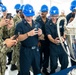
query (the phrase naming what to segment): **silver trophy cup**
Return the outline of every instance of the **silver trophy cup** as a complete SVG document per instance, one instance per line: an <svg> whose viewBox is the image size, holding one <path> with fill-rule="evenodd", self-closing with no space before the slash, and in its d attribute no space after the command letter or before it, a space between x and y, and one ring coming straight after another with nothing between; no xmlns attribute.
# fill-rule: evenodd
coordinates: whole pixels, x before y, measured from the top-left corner
<svg viewBox="0 0 76 75"><path fill-rule="evenodd" d="M60 17L57 22L57 26L58 36L60 40L60 42L63 48L67 54L72 60L76 62L76 14L75 17L73 21L67 24L67 21L65 17ZM65 24L64 22L64 33L66 36L66 41L65 39L66 44L68 47L70 53L69 55L66 49L68 48L65 48L64 44L61 38L59 26L59 24L61 20L64 20Z"/></svg>

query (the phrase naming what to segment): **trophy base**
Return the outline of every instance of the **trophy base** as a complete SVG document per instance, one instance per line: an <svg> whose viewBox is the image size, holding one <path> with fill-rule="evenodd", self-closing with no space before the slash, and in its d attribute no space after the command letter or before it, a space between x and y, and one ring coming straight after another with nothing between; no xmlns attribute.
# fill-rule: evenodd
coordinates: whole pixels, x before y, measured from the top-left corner
<svg viewBox="0 0 76 75"><path fill-rule="evenodd" d="M70 71L67 75L76 75L76 69L74 69Z"/></svg>

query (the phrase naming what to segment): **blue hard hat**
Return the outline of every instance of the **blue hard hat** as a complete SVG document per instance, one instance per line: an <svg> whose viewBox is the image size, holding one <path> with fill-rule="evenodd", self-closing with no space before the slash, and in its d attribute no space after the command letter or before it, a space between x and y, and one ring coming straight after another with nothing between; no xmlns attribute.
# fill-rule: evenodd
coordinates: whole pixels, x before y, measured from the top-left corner
<svg viewBox="0 0 76 75"><path fill-rule="evenodd" d="M76 9L76 7L75 6L71 6L70 9L72 12Z"/></svg>
<svg viewBox="0 0 76 75"><path fill-rule="evenodd" d="M33 7L29 4L26 4L23 9L23 11L22 11L25 16L34 16L35 14Z"/></svg>
<svg viewBox="0 0 76 75"><path fill-rule="evenodd" d="M71 2L70 10L73 11L74 11L75 8L76 10L76 1L75 0Z"/></svg>
<svg viewBox="0 0 76 75"><path fill-rule="evenodd" d="M14 9L19 10L21 10L21 5L20 4L16 4L14 8Z"/></svg>
<svg viewBox="0 0 76 75"><path fill-rule="evenodd" d="M4 6L2 5L4 4L0 4L0 7Z"/></svg>
<svg viewBox="0 0 76 75"><path fill-rule="evenodd" d="M50 9L50 15L58 15L59 14L59 10L56 6L52 6Z"/></svg>
<svg viewBox="0 0 76 75"><path fill-rule="evenodd" d="M2 8L2 12L5 12L7 10L6 6L3 5Z"/></svg>
<svg viewBox="0 0 76 75"><path fill-rule="evenodd" d="M71 4L71 6L76 6L76 1L72 1Z"/></svg>
<svg viewBox="0 0 76 75"><path fill-rule="evenodd" d="M48 6L46 5L42 5L41 8L41 10L39 11L44 12L48 12Z"/></svg>

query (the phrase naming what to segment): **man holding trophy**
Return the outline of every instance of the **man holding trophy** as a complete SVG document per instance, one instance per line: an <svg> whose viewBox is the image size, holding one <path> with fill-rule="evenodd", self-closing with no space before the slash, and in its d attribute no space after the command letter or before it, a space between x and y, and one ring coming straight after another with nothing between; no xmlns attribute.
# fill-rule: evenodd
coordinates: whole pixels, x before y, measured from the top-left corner
<svg viewBox="0 0 76 75"><path fill-rule="evenodd" d="M76 15L76 1L75 0L71 2L71 6L70 6L70 9L72 12L70 13L66 16L67 22L68 25L67 26L68 26L68 29L70 27L71 30L70 31L73 30L73 32L75 32L74 29L76 28L76 25L75 24L76 24L76 16L75 15ZM69 42L70 43L71 42L72 45L72 49L69 47L69 49L71 49L70 52L72 58L76 59L76 34L75 34L71 32L71 33L69 33L70 36L69 35L67 39L69 40L67 43ZM71 60L71 64L72 66L76 65L76 62L72 60ZM70 39L72 39L70 40ZM69 32L69 31L68 32ZM71 37L70 36L71 36ZM74 52L73 52L74 51Z"/></svg>
<svg viewBox="0 0 76 75"><path fill-rule="evenodd" d="M50 12L51 18L47 23L45 26L46 26L46 34L50 42L50 62L51 70L50 74L54 73L58 65L57 60L58 62L58 57L59 59L59 61L61 65L61 70L65 69L66 67L67 69L68 63L68 57L63 48L60 42L60 40L58 36L57 29L57 22L59 15L59 10L56 6L52 6L54 7L51 7ZM59 29L60 27L61 38L63 41L64 43L64 24L60 25ZM64 23L64 22L63 21L63 23Z"/></svg>

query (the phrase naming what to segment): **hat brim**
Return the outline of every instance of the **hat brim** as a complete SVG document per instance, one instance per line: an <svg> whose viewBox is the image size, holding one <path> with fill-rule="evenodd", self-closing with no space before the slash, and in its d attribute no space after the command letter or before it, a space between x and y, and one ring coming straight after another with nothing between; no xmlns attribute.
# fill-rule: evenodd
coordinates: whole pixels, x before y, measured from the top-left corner
<svg viewBox="0 0 76 75"><path fill-rule="evenodd" d="M36 14L34 13L26 13L28 14L24 13L23 12L24 15L30 17L30 16L34 16Z"/></svg>

